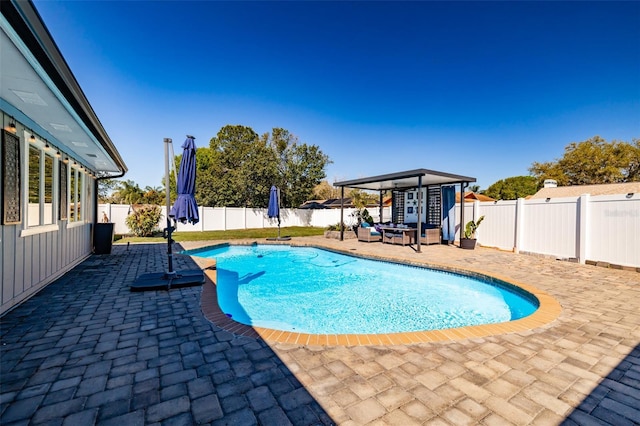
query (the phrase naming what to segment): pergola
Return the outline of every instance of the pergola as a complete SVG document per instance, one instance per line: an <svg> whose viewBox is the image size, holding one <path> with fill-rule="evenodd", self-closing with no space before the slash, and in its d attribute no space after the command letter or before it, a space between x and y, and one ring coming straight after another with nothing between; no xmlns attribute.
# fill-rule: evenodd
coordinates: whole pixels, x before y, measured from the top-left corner
<svg viewBox="0 0 640 426"><path fill-rule="evenodd" d="M380 195L380 218L382 218L383 206L382 199L384 191L405 191L411 189L418 189L418 205L422 207L422 188L437 185L450 185L461 184L461 195L466 187L472 182L476 182L475 178L437 171L425 169L416 169L407 171L349 180L334 183L334 186L341 188L341 199L344 199L344 187L373 191L378 191ZM417 208L417 236L421 234L422 219L421 214L421 208ZM344 240L344 234L343 215L344 207L341 202L341 214L340 219L341 229L340 240ZM461 207L460 230L464 221L464 196L461 199ZM420 238L416 238L416 251L421 252Z"/></svg>

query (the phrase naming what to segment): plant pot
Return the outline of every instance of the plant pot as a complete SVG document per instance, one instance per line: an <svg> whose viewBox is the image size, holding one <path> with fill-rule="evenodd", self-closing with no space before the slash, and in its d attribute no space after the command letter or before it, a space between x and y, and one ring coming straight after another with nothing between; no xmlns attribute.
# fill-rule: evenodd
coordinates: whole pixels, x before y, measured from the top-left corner
<svg viewBox="0 0 640 426"><path fill-rule="evenodd" d="M473 250L475 247L476 243L476 239L473 239L463 238L461 239L460 240L460 248L469 250Z"/></svg>

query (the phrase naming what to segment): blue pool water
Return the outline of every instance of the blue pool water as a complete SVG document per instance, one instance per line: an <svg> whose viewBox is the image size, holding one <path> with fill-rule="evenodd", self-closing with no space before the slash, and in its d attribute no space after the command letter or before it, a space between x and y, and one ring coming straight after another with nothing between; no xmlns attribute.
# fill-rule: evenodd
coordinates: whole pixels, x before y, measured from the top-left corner
<svg viewBox="0 0 640 426"><path fill-rule="evenodd" d="M268 328L314 334L355 334L387 333L441 329L473 325L504 322L528 316L536 310L538 305L535 297L521 290L503 283L492 283L467 276L424 268L360 258L315 248L278 245L254 245L250 246L224 246L190 253L196 256L216 259L218 303L223 312L240 323Z"/></svg>

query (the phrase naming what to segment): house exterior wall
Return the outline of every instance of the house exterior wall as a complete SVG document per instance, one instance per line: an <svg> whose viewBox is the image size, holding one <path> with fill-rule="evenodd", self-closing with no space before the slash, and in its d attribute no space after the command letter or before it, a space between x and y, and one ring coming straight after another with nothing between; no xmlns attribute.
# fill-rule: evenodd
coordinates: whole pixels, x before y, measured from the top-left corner
<svg viewBox="0 0 640 426"><path fill-rule="evenodd" d="M42 204L42 211L52 217L53 223L39 226L35 225L29 226L28 221L41 206L37 203L32 203L28 201L29 178L28 149L34 144L26 139L24 125L14 120L16 125L14 135L19 138L20 151L19 182L21 221L17 223L5 223L3 216L0 225L0 316L15 306L21 303L72 268L90 255L92 251L92 225L95 203L93 178L86 173L77 173L80 198L81 219L71 222L69 211L62 219L58 212L62 204L68 207L72 204L68 200L63 204L61 198L69 197L69 178L65 180L67 186L66 191L60 191L60 174L62 169L69 173L76 168L71 167L60 168L63 157L53 157L52 203ZM0 172L0 189L4 187L7 176ZM45 180L44 176L40 175L39 180ZM2 203L6 195L2 195Z"/></svg>

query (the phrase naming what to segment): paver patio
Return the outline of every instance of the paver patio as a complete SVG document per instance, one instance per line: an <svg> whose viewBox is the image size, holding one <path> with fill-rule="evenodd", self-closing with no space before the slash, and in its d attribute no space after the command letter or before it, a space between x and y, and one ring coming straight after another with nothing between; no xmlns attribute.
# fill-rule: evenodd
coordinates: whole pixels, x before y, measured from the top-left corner
<svg viewBox="0 0 640 426"><path fill-rule="evenodd" d="M273 424L407 425L416 424L640 424L640 272L572 263L481 248L471 251L440 245L423 246L420 254L407 247L310 237L293 239L295 243L321 245L351 252L485 272L537 287L555 297L563 308L557 320L536 329L479 338L404 345L326 346L286 344L233 335L208 321L201 309L203 287L131 294L128 285L141 273L163 271L166 267L166 246L161 244L115 245L111 255L93 256L29 300L0 319L1 356L0 371L0 425L21 424L120 424ZM194 267L192 258L176 255L177 269ZM185 249L207 244L184 243Z"/></svg>

